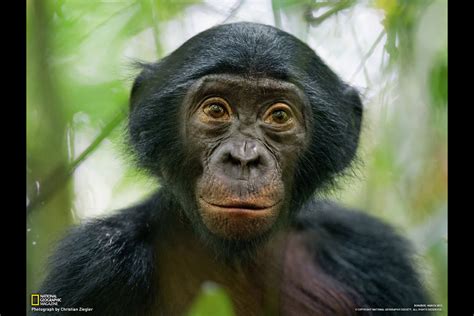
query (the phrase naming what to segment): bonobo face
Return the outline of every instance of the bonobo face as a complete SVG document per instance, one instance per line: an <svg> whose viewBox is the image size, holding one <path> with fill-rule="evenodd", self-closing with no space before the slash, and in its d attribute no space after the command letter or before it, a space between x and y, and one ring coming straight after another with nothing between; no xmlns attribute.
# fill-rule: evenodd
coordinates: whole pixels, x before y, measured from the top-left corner
<svg viewBox="0 0 474 316"><path fill-rule="evenodd" d="M203 241L226 259L247 257L275 231L294 216L316 191L330 186L335 178L349 166L356 152L362 116L362 105L357 91L345 83L303 42L289 34L270 26L252 23L234 23L216 26L194 36L159 62L142 65L142 71L135 81L131 92L129 124L130 141L139 165L157 177L162 185L160 197L169 203L167 209L176 209L179 215Z"/></svg>
<svg viewBox="0 0 474 316"><path fill-rule="evenodd" d="M306 116L307 101L304 94L294 84L274 79L232 75L209 75L202 78L192 85L184 99L183 114L183 138L191 156L200 158L202 174L197 178L195 197L201 219L209 231L224 239L245 240L257 237L269 231L279 217L284 217L290 200L294 170L298 156L305 148L307 141L306 131L307 127Z"/></svg>

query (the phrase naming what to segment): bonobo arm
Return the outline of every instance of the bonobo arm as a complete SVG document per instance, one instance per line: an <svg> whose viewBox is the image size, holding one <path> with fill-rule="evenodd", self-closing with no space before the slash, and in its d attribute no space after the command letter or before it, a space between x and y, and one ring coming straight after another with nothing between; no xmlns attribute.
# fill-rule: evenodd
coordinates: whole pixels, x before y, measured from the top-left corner
<svg viewBox="0 0 474 316"><path fill-rule="evenodd" d="M159 228L155 227L159 216L158 197L154 197L140 205L123 210L112 216L100 219L96 219L82 225L73 228L61 242L50 261L49 272L39 291L42 294L53 294L62 300L59 307L70 308L94 308L90 315L147 315L153 296L153 266L154 262L153 245ZM60 316L64 313L49 313ZM37 312L33 315L42 315L46 314Z"/></svg>
<svg viewBox="0 0 474 316"><path fill-rule="evenodd" d="M348 210L331 202L323 201L312 201L305 207L296 219L294 226L297 231L304 236L306 247L313 259L316 266L339 285L344 292L348 294L355 303L353 307L388 308L412 308L414 304L423 304L430 303L430 299L417 271L412 246L408 241L388 225L373 217L354 210ZM385 312L382 315L399 315L399 311ZM413 312L417 315L429 315L429 312ZM303 292L301 300L305 297Z"/></svg>

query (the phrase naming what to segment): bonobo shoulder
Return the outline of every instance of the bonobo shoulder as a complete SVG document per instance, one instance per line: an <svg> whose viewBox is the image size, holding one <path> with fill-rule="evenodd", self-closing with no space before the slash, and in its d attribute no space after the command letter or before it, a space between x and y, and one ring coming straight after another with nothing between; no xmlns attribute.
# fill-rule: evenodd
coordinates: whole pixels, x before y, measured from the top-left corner
<svg viewBox="0 0 474 316"><path fill-rule="evenodd" d="M339 282L345 285L354 298L359 307L411 307L418 303L427 303L428 298L417 270L411 243L394 230L391 226L374 217L355 210L350 210L328 201L312 201L305 206L297 217L294 226L295 231L304 236L307 249L313 257L316 265Z"/></svg>
<svg viewBox="0 0 474 316"><path fill-rule="evenodd" d="M149 200L143 204L118 212L111 216L89 221L71 229L67 235L60 243L50 261L49 273L39 292L45 294L53 294L61 298L61 307L93 307L92 315L133 315L147 307L152 294L153 244L156 232L154 225L157 217L153 211L153 201ZM104 304L104 298L110 303Z"/></svg>
<svg viewBox="0 0 474 316"><path fill-rule="evenodd" d="M326 200L312 200L302 207L301 211L297 214L294 226L297 230L306 231L311 231L316 229L320 232L325 231L323 232L336 238L342 238L347 237L354 242L363 242L357 238L367 237L371 238L376 236L381 237L380 241L386 241L388 237L392 242L400 242L400 237L391 226L376 218L359 210L347 208L334 202Z"/></svg>

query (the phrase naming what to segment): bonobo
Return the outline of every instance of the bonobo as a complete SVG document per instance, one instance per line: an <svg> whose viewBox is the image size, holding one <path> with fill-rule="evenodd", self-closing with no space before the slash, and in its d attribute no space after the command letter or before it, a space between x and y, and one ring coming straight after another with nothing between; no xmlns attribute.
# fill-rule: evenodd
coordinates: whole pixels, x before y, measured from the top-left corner
<svg viewBox="0 0 474 316"><path fill-rule="evenodd" d="M146 201L103 218L93 220L74 228L59 245L40 293L54 294L62 299L61 306L93 308L92 315L185 315L205 282L214 282L226 290L238 315L334 315L371 314L369 308L410 308L428 300L421 279L416 271L410 244L390 227L375 218L316 198L315 193L330 186L351 164L357 149L363 109L357 91L343 81L305 44L293 36L273 27L254 23L237 23L216 26L195 36L159 62L143 65L131 91L128 131L131 147L140 166L159 179L160 189Z"/></svg>

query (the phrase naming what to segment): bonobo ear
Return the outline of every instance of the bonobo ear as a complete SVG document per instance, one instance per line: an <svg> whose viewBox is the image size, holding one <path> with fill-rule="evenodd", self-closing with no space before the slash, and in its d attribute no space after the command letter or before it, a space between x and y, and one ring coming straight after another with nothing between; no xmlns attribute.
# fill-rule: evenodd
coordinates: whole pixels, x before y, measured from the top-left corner
<svg viewBox="0 0 474 316"><path fill-rule="evenodd" d="M136 161L139 166L160 177L162 169L172 170L176 167L177 159L181 158L182 149L179 130L179 110L182 98L185 92L185 87L181 87L174 81L176 76L170 74L170 65L167 64L167 57L156 63L144 64L138 64L142 70L135 80L131 91L128 127L130 145L134 151ZM166 165L170 161L171 166Z"/></svg>
<svg viewBox="0 0 474 316"><path fill-rule="evenodd" d="M317 57L313 61L315 66L308 71L310 77L303 89L309 100L311 113L309 149L301 157L296 176L297 183L302 183L308 189L300 193L303 199L307 198L318 188L333 184L334 177L344 172L354 159L358 146L363 110L362 103L358 91L354 88L346 84Z"/></svg>
<svg viewBox="0 0 474 316"><path fill-rule="evenodd" d="M319 162L318 160L319 170L323 165L331 174L338 174L348 167L353 160L358 147L363 110L361 100L358 91L354 88L337 79L337 81L333 81L333 86L325 92L319 90L319 93L323 92L323 96L319 96L313 97L311 101L313 113L314 125L312 136L312 150L318 152Z"/></svg>
<svg viewBox="0 0 474 316"><path fill-rule="evenodd" d="M358 146L362 120L363 108L359 92L354 88L348 85L343 84L342 98L341 103L342 110L347 114L347 125L342 131L346 134L347 140L344 147L344 152L341 152L341 161L338 172L341 171L348 166L355 156Z"/></svg>
<svg viewBox="0 0 474 316"><path fill-rule="evenodd" d="M133 63L134 68L140 70L140 72L135 79L132 86L130 95L129 102L130 111L132 111L139 102L140 96L143 96L148 82L149 82L153 74L153 71L155 67L154 64L137 61Z"/></svg>

